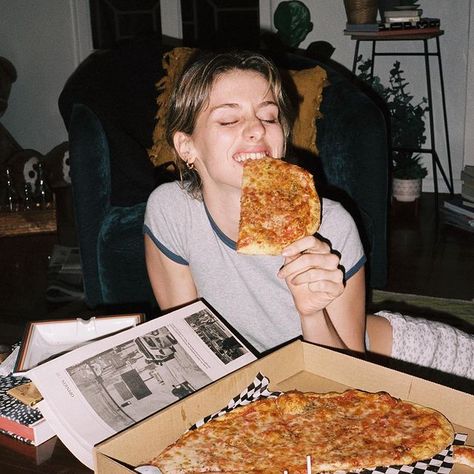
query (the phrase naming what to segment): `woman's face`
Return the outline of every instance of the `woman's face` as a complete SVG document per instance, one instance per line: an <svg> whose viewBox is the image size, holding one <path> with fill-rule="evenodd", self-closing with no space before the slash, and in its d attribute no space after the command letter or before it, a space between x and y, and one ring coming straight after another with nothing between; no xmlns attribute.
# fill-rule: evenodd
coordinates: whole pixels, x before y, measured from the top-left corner
<svg viewBox="0 0 474 474"><path fill-rule="evenodd" d="M190 137L179 132L175 136L175 145L182 159L193 161L202 181L205 194L213 189L224 190L236 189L240 191L244 161L251 159L258 159L268 156L281 159L284 149L284 134L280 123L278 106L266 80L262 75L252 71L234 70L218 76L212 86L208 104L198 117L194 131Z"/></svg>

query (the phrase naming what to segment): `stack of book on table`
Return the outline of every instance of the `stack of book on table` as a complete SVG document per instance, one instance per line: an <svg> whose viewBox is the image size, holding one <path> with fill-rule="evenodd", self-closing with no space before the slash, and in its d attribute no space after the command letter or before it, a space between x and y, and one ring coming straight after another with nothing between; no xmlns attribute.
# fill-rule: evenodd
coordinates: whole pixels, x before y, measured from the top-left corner
<svg viewBox="0 0 474 474"><path fill-rule="evenodd" d="M474 232L474 207L464 204L464 198L458 195L444 202L444 206L442 209L442 216L445 224L469 231L470 232Z"/></svg>
<svg viewBox="0 0 474 474"><path fill-rule="evenodd" d="M402 24L406 24L414 26L422 19L423 10L418 8L412 8L408 7L399 7L395 9L391 10L385 10L383 14L383 18L385 23L389 25L401 23Z"/></svg>
<svg viewBox="0 0 474 474"><path fill-rule="evenodd" d="M344 32L345 35L362 36L389 36L405 34L410 35L415 34L432 33L440 31L440 19L436 18L422 17L423 10L416 7L416 5L404 6L396 7L392 10L384 10L381 21L368 24L353 24L347 23Z"/></svg>

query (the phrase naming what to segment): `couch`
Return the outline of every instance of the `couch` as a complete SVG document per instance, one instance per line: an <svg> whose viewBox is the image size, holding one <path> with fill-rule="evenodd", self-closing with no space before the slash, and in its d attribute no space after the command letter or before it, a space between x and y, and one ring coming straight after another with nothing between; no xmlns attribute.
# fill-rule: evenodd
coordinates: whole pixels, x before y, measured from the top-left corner
<svg viewBox="0 0 474 474"><path fill-rule="evenodd" d="M171 48L152 38L134 40L120 45L111 50L94 52L80 64L67 81L59 97L59 108L69 134L71 175L76 226L82 262L86 302L91 308L119 306L154 312L157 308L146 273L142 227L146 202L151 191L160 183L175 178L164 167L153 167L147 152L151 147L157 109L155 84L164 74L161 62L162 55ZM309 169L316 174L320 193L340 200L353 215L359 227L368 259L368 286L381 288L385 284L387 272L387 223L389 166L385 112L358 85L354 77L326 64L321 64L327 72L329 83L324 89L321 107L322 118L317 121L317 144L319 159L306 159ZM275 57L281 67L296 69L313 67L318 61L297 55L286 54Z"/></svg>

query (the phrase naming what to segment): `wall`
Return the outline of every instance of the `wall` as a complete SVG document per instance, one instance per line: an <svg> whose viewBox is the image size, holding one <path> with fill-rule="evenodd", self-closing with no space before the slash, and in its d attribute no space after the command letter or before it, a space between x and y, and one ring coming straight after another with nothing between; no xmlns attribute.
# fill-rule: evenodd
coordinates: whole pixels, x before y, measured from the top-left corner
<svg viewBox="0 0 474 474"><path fill-rule="evenodd" d="M464 164L474 164L474 138L471 131L474 126L474 101L473 54L469 55L470 50L474 51L474 41L470 32L470 25L473 21L472 2L468 0L456 0L456 8L452 8L454 3L443 0L420 1L424 16L440 18L445 35L440 38L446 96L450 146L456 192L460 192L460 172ZM332 58L351 70L355 44L356 43L342 33L346 22L343 0L303 0L310 10L314 27L300 47L304 48L313 41L320 40L328 41L336 48ZM375 72L383 81L388 78L388 70L395 60L399 59L410 83L411 92L417 100L427 95L426 90L424 59L420 57L378 57ZM431 66L435 123L436 148L447 173L447 157L437 62L432 57ZM271 21L273 13L280 2L279 0L261 0L260 7L261 21L265 27L274 29ZM415 51L415 46L406 42L385 42L378 45L376 51L393 51L396 47L401 51ZM431 171L431 155L425 155L424 160L431 173L424 182L424 191L434 190ZM367 57L370 52L371 42L361 42L360 53ZM441 192L447 191L438 172L439 183ZM421 40L417 47L422 48ZM431 46L435 44L432 39Z"/></svg>
<svg viewBox="0 0 474 474"><path fill-rule="evenodd" d="M3 124L22 147L34 149L44 154L60 143L67 140L67 134L57 106L59 95L66 80L81 60L91 52L92 46L87 0L49 0L45 2L34 0L0 0L1 21L0 34L0 56L4 56L12 62L17 70L18 79L12 86L8 109L1 119Z"/></svg>
<svg viewBox="0 0 474 474"><path fill-rule="evenodd" d="M471 1L470 12L469 35L467 74L467 90L465 106L466 110L466 117L464 135L465 133L465 151L464 164L474 166L474 135L472 131L474 127L474 2Z"/></svg>
<svg viewBox="0 0 474 474"><path fill-rule="evenodd" d="M0 30L0 54L11 60L18 70L18 80L13 86L8 110L1 120L23 148L33 148L44 153L68 138L57 108L57 99L66 79L78 64L92 49L87 0L50 0L46 3L35 0L0 0L2 23ZM456 0L456 8L444 0L426 0L420 3L426 16L440 17L446 33L441 39L453 172L458 192L460 171L464 164L474 164L474 136L470 131L474 126L474 94L473 61L474 35L470 34L470 25L474 24L471 0ZM326 40L336 48L332 58L351 69L354 47L354 42L342 33L346 21L343 0L303 0L310 7L314 29L300 46L305 47L314 40ZM426 95L423 59L404 57L402 63L414 94L418 99ZM179 36L181 31L179 0L163 0L162 23L163 32L170 36ZM444 134L440 104L439 84L436 64L432 63L435 108L437 147L442 163L446 162ZM261 27L271 29L273 13L281 0L260 0ZM377 58L376 73L382 78L387 77L388 69L395 58ZM429 177L425 182L425 190L434 189ZM362 53L368 54L368 44L363 44ZM398 43L399 48L408 49L408 44ZM430 167L430 156L425 156L425 162ZM440 191L447 190L440 181Z"/></svg>

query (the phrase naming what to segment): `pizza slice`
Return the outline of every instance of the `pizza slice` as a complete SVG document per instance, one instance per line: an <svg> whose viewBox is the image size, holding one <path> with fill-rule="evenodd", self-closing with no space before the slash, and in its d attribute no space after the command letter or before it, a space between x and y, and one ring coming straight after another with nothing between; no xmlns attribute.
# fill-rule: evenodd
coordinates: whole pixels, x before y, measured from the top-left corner
<svg viewBox="0 0 474 474"><path fill-rule="evenodd" d="M305 236L312 235L318 230L320 223L320 201L315 188L313 177L310 173L299 167L274 158L265 158L256 160L248 160L244 164L242 187L239 232L237 244L237 251L242 254L259 255L279 255L284 247Z"/></svg>
<svg viewBox="0 0 474 474"><path fill-rule="evenodd" d="M278 460L285 456L288 446L291 442L291 437L278 418L275 408L275 403L273 399L266 399L257 404L252 403L235 409L223 416L214 419L195 430L188 432L154 459L150 461L151 465L158 467L163 474L184 474L206 472L218 473L223 472L230 473L245 472L249 473L270 474ZM270 446L272 451L267 452ZM266 456L261 455L266 452Z"/></svg>
<svg viewBox="0 0 474 474"><path fill-rule="evenodd" d="M196 430L188 432L148 463L158 467L163 474L234 473L272 474L277 473L306 474L306 460L309 455L313 473L335 473L339 471L358 472L365 468L406 464L431 458L452 443L454 432L452 425L443 415L435 410L395 398L384 392L370 393L358 390L349 390L342 393L330 392L325 394L293 391L287 392L277 398L258 400L210 421ZM454 453L455 462L468 462L472 451L455 448Z"/></svg>

